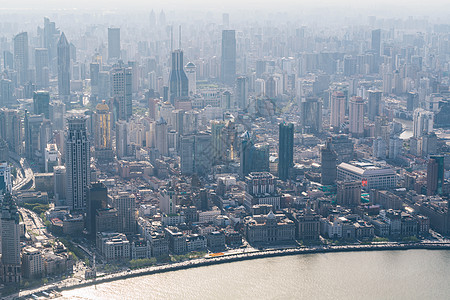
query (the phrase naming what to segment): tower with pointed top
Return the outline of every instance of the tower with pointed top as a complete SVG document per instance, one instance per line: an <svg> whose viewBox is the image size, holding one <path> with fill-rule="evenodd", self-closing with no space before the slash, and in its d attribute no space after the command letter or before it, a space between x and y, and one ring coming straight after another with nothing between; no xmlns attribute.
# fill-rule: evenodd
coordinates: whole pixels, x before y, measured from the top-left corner
<svg viewBox="0 0 450 300"><path fill-rule="evenodd" d="M66 100L66 103L70 95L70 46L64 33L62 33L59 40L57 47L57 54L58 76L58 93L61 99L62 100Z"/></svg>
<svg viewBox="0 0 450 300"><path fill-rule="evenodd" d="M174 105L178 101L188 100L189 95L189 88L188 79L184 71L183 56L183 50L176 50L172 52L172 65L169 80L169 98L170 102Z"/></svg>

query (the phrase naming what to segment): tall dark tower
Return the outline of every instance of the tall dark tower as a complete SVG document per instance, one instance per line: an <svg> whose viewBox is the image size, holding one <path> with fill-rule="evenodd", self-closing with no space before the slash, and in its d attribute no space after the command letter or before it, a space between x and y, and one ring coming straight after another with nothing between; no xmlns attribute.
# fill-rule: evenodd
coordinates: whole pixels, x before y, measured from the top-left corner
<svg viewBox="0 0 450 300"><path fill-rule="evenodd" d="M66 38L64 33L62 33L57 46L58 83L58 93L61 98L65 98L67 99L70 95L70 46Z"/></svg>
<svg viewBox="0 0 450 300"><path fill-rule="evenodd" d="M335 151L331 149L331 138L329 138L326 143L325 147L321 148L321 181L322 185L332 185L335 183L337 174L337 155Z"/></svg>
<svg viewBox="0 0 450 300"><path fill-rule="evenodd" d="M252 170L251 171L252 166L253 154L254 143L249 133L245 132L242 136L242 139L240 147L240 176L243 178L249 174Z"/></svg>
<svg viewBox="0 0 450 300"><path fill-rule="evenodd" d="M375 29L377 30L372 30L372 34L371 45L372 51L377 54L380 55L381 51L381 30L379 29Z"/></svg>
<svg viewBox="0 0 450 300"><path fill-rule="evenodd" d="M89 187L87 191L87 212L86 225L89 235L95 237L96 233L97 233L95 219L97 209L103 209L107 208L107 203L108 199L107 188L104 183L98 182L96 183L92 183Z"/></svg>
<svg viewBox="0 0 450 300"><path fill-rule="evenodd" d="M120 28L108 28L108 60L116 60L120 58Z"/></svg>
<svg viewBox="0 0 450 300"><path fill-rule="evenodd" d="M427 167L427 195L431 196L432 195L442 195L443 189L442 191L443 186L444 176L444 156L440 155L431 155Z"/></svg>
<svg viewBox="0 0 450 300"><path fill-rule="evenodd" d="M236 45L235 30L222 30L222 46L221 69L221 78L222 82L226 84L231 86L235 83L236 73Z"/></svg>
<svg viewBox="0 0 450 300"><path fill-rule="evenodd" d="M36 91L38 92L34 92L33 98L34 114L37 115L44 114L44 115L46 119L50 119L49 107L50 97L49 92L45 91Z"/></svg>
<svg viewBox="0 0 450 300"><path fill-rule="evenodd" d="M380 116L381 112L381 99L382 93L381 91L377 91L369 90L368 105L368 119L374 121L377 116Z"/></svg>
<svg viewBox="0 0 450 300"><path fill-rule="evenodd" d="M188 79L184 71L183 66L184 66L183 61L183 50L176 50L172 52L172 66L169 79L169 100L173 105L177 101L188 100L189 90Z"/></svg>
<svg viewBox="0 0 450 300"><path fill-rule="evenodd" d="M84 117L72 117L67 120L68 126L68 130L66 136L65 150L66 152L66 177L67 183L66 196L67 206L74 210L82 210L86 209L86 201L88 185L90 184L90 143L87 135L86 120Z"/></svg>
<svg viewBox="0 0 450 300"><path fill-rule="evenodd" d="M289 169L293 167L293 155L294 133L294 124L284 122L279 124L279 144L278 171L280 180L287 180L289 176Z"/></svg>
<svg viewBox="0 0 450 300"><path fill-rule="evenodd" d="M0 274L2 282L6 284L18 284L21 280L21 268L20 251L21 253L20 240L19 213L11 195L8 193L4 195L1 205L1 218L0 222L1 228L1 247L2 255L0 263L1 267Z"/></svg>

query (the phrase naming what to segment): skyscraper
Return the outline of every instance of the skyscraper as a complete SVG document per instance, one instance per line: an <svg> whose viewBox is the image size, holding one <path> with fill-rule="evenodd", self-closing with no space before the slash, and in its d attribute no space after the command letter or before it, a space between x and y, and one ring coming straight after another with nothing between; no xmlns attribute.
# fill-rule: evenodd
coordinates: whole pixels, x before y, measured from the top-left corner
<svg viewBox="0 0 450 300"><path fill-rule="evenodd" d="M22 85L28 81L28 75L29 61L28 36L27 32L22 32L14 37L14 60L15 68L18 73L18 83Z"/></svg>
<svg viewBox="0 0 450 300"><path fill-rule="evenodd" d="M278 166L278 171L280 180L287 180L289 177L289 171L293 166L293 157L294 135L294 124L284 122L279 124L279 143Z"/></svg>
<svg viewBox="0 0 450 300"><path fill-rule="evenodd" d="M111 78L110 82L111 90L111 96L114 100L118 120L124 120L128 121L132 114L132 72L131 68L117 67L111 71Z"/></svg>
<svg viewBox="0 0 450 300"><path fill-rule="evenodd" d="M38 115L29 115L27 111L25 111L24 125L25 137L25 153L26 157L34 161L37 157L36 153L40 150L39 135L40 137L41 126L44 119L44 114Z"/></svg>
<svg viewBox="0 0 450 300"><path fill-rule="evenodd" d="M8 284L16 284L21 282L21 268L20 251L21 253L20 241L19 214L11 194L8 193L4 195L1 205L1 251L2 255L1 260L1 266L0 270L3 283Z"/></svg>
<svg viewBox="0 0 450 300"><path fill-rule="evenodd" d="M377 30L372 30L371 41L371 45L372 51L376 54L380 55L381 53L381 30L379 29L375 29Z"/></svg>
<svg viewBox="0 0 450 300"><path fill-rule="evenodd" d="M169 99L170 103L174 105L178 101L188 100L189 95L189 86L188 79L184 71L183 66L184 68L183 59L183 50L176 50L172 52L171 69L169 77Z"/></svg>
<svg viewBox="0 0 450 300"><path fill-rule="evenodd" d="M349 117L350 133L351 133L353 137L363 137L364 135L364 102L362 98L360 97L354 96L350 102L349 109Z"/></svg>
<svg viewBox="0 0 450 300"><path fill-rule="evenodd" d="M1 163L0 161L0 200L4 194L12 192L12 188L11 171L10 167L7 162L2 161Z"/></svg>
<svg viewBox="0 0 450 300"><path fill-rule="evenodd" d="M336 131L340 131L341 127L345 122L345 110L346 98L345 94L341 91L334 91L331 97L331 119L330 124L333 128Z"/></svg>
<svg viewBox="0 0 450 300"><path fill-rule="evenodd" d="M104 183L96 182L97 183L92 183L89 187L87 191L87 211L86 224L87 230L90 235L95 237L97 232L95 218L97 209L103 209L107 208L107 204L108 198L107 188Z"/></svg>
<svg viewBox="0 0 450 300"><path fill-rule="evenodd" d="M95 124L94 132L94 136L95 156L98 158L112 158L112 152L111 129L111 114L108 106L104 99L103 102L96 106L96 110L94 116L94 126Z"/></svg>
<svg viewBox="0 0 450 300"><path fill-rule="evenodd" d="M181 170L182 174L191 175L193 174L204 175L209 173L211 169L213 161L213 150L211 146L211 135L203 132L200 133L184 136L181 139L181 155Z"/></svg>
<svg viewBox="0 0 450 300"><path fill-rule="evenodd" d="M440 155L431 155L427 167L427 195L431 196L432 195L442 195L443 191L444 173L444 156Z"/></svg>
<svg viewBox="0 0 450 300"><path fill-rule="evenodd" d="M58 93L61 99L67 101L70 94L70 46L66 38L64 33L62 33L58 42L57 49L57 54L58 76Z"/></svg>
<svg viewBox="0 0 450 300"><path fill-rule="evenodd" d="M127 129L127 125L126 121L120 120L116 123L116 154L118 159L121 159L127 156L128 153L127 148L128 141L127 133L128 133Z"/></svg>
<svg viewBox="0 0 450 300"><path fill-rule="evenodd" d="M93 95L94 101L96 101L99 94L99 80L100 64L98 63L91 63L90 66L90 75L91 93L92 97Z"/></svg>
<svg viewBox="0 0 450 300"><path fill-rule="evenodd" d="M196 67L194 63L190 62L186 65L186 73L188 80L188 86L189 96L196 94Z"/></svg>
<svg viewBox="0 0 450 300"><path fill-rule="evenodd" d="M120 58L120 28L108 28L108 60L116 60Z"/></svg>
<svg viewBox="0 0 450 300"><path fill-rule="evenodd" d="M36 85L38 89L47 89L49 85L49 58L48 49L44 48L38 48L36 49L35 50L35 61L36 81Z"/></svg>
<svg viewBox="0 0 450 300"><path fill-rule="evenodd" d="M131 234L135 233L136 229L136 215L135 217L136 209L136 199L134 195L126 192L119 192L119 194L113 198L114 208L116 208L118 212L119 220L119 231L124 233Z"/></svg>
<svg viewBox="0 0 450 300"><path fill-rule="evenodd" d="M413 135L416 139L427 133L431 133L433 131L434 121L434 113L430 111L427 111L421 108L417 108L419 109L414 110L413 117Z"/></svg>
<svg viewBox="0 0 450 300"><path fill-rule="evenodd" d="M248 105L249 90L248 81L248 77L244 76L239 76L236 80L236 93L235 91L236 98L235 102L236 102L239 109L247 109Z"/></svg>
<svg viewBox="0 0 450 300"><path fill-rule="evenodd" d="M322 102L319 98L315 97L308 97L300 102L301 124L303 132L306 133L316 134L322 131Z"/></svg>
<svg viewBox="0 0 450 300"><path fill-rule="evenodd" d="M9 150L15 153L19 154L21 146L22 139L21 132L21 119L18 110L14 110L10 109L0 108L0 138L3 139L7 142Z"/></svg>
<svg viewBox="0 0 450 300"><path fill-rule="evenodd" d="M156 147L159 151L160 155L167 156L169 155L168 147L167 133L168 134L167 122L161 117L156 123L155 133Z"/></svg>
<svg viewBox="0 0 450 300"><path fill-rule="evenodd" d="M221 68L221 76L222 82L230 86L234 84L236 75L236 45L235 30L222 30L222 45Z"/></svg>
<svg viewBox="0 0 450 300"><path fill-rule="evenodd" d="M331 185L335 183L337 174L337 155L335 151L331 149L331 138L329 138L326 143L325 147L321 147L321 181L322 185Z"/></svg>
<svg viewBox="0 0 450 300"><path fill-rule="evenodd" d="M51 22L48 18L44 18L44 43L43 47L47 49L48 49L48 61L51 62L57 55L57 50L56 48L58 39L60 35L58 29L56 29L56 25L55 22Z"/></svg>
<svg viewBox="0 0 450 300"><path fill-rule="evenodd" d="M382 109L381 104L381 100L382 92L380 91L369 90L368 93L369 93L368 100L368 119L374 121L376 116L380 116L382 111L380 110Z"/></svg>
<svg viewBox="0 0 450 300"><path fill-rule="evenodd" d="M66 202L69 207L74 210L82 210L86 209L86 197L88 185L90 184L90 145L87 133L85 117L79 116L74 116L67 119L68 129L66 136L65 150L67 189Z"/></svg>
<svg viewBox="0 0 450 300"><path fill-rule="evenodd" d="M37 115L44 114L44 115L46 119L50 119L49 106L50 99L50 95L49 92L45 91L36 91L38 92L34 92L33 99L34 114Z"/></svg>

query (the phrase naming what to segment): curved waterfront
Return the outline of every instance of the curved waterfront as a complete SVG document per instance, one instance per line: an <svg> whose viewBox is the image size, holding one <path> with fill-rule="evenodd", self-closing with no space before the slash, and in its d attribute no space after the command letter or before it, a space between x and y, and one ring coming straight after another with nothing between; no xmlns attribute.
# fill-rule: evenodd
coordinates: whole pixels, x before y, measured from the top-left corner
<svg viewBox="0 0 450 300"><path fill-rule="evenodd" d="M450 250L406 250L400 251L351 252L295 255L251 260L208 266L131 278L78 289L62 292L64 299L154 299L158 298L171 299L193 299L204 298L209 299L252 298L275 299L302 298L327 299L333 298L344 299L358 298L373 299L422 299L427 298L439 299L450 298L450 287L447 282L450 277Z"/></svg>

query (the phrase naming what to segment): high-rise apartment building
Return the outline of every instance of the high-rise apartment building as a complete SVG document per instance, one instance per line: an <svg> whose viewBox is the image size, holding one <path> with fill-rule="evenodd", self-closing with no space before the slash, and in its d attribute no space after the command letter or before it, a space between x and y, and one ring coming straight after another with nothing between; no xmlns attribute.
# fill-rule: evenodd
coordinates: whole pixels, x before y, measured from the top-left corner
<svg viewBox="0 0 450 300"><path fill-rule="evenodd" d="M85 117L77 116L67 118L68 128L66 135L65 150L67 188L66 189L66 202L70 209L77 210L82 210L86 209L87 188L90 183L91 170L90 172L90 143L87 135L86 122Z"/></svg>
<svg viewBox="0 0 450 300"><path fill-rule="evenodd" d="M336 91L332 94L330 103L331 109L331 117L330 124L333 128L336 131L340 131L341 127L345 122L346 98L345 94L341 91Z"/></svg>
<svg viewBox="0 0 450 300"><path fill-rule="evenodd" d="M364 135L364 102L362 98L360 97L354 96L350 102L349 109L349 130L353 137L363 137Z"/></svg>

